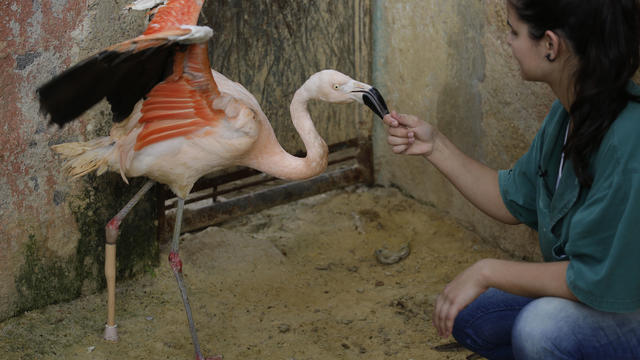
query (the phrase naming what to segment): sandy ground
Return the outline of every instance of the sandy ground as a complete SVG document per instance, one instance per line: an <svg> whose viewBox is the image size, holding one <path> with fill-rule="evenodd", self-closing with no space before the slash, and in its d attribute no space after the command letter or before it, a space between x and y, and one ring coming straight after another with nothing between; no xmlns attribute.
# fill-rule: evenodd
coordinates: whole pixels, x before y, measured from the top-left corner
<svg viewBox="0 0 640 360"><path fill-rule="evenodd" d="M434 210L388 188L354 187L317 196L241 218L222 226L183 236L181 250L188 290L204 355L222 354L226 360L245 359L280 359L284 360L329 359L466 359L471 353L465 350L440 351L436 346L450 344L453 339L439 339L430 323L435 296L457 273L477 260L486 257L507 257L503 253L483 243L479 237ZM0 323L0 357L4 359L193 359L193 350L184 312L175 280L167 263L163 261L160 267L139 279L118 284L117 313L120 341L111 344L101 339L106 313L106 292L68 303L51 306ZM391 251L399 251L408 243L412 252L396 264L385 265L378 262L373 252L384 247Z"/></svg>

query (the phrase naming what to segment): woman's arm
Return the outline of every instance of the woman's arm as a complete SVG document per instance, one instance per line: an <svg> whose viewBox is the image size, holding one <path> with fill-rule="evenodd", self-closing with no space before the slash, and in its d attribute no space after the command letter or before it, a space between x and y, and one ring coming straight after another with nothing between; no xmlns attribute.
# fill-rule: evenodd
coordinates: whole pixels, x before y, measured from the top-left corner
<svg viewBox="0 0 640 360"><path fill-rule="evenodd" d="M535 298L546 296L560 297L572 300L578 301L569 289L566 280L566 274L569 263L568 261L541 263L531 263L492 259L485 259L479 261L464 271L448 284L437 299L432 320L440 336L447 337L451 334L454 321L458 313L487 289L492 287L517 295Z"/></svg>
<svg viewBox="0 0 640 360"><path fill-rule="evenodd" d="M507 210L500 193L498 181L498 172L467 156L461 151L433 126L411 115L399 115L393 112L384 118L385 123L390 126L388 130L388 142L395 153L415 155L422 155L441 171L463 196L482 211L497 220L509 224L517 224L521 223Z"/></svg>

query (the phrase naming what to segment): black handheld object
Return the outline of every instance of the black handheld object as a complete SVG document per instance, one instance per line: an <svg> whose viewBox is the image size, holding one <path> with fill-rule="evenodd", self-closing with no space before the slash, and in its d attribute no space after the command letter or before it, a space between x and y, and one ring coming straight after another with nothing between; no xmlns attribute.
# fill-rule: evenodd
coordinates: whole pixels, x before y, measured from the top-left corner
<svg viewBox="0 0 640 360"><path fill-rule="evenodd" d="M382 118L389 113L387 106L384 99L380 93L376 88L372 87L372 88L365 92L364 91L363 98L364 104L370 108L375 114Z"/></svg>

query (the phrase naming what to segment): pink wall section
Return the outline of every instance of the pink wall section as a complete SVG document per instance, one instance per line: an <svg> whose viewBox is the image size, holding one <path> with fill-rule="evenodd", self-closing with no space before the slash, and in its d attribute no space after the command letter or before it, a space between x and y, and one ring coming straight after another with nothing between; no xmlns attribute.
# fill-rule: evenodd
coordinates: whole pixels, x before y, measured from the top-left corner
<svg viewBox="0 0 640 360"><path fill-rule="evenodd" d="M78 185L67 180L61 170L61 163L48 147L54 143L71 140L91 127L88 119L99 116L94 113L84 115L81 121L60 131L48 129L46 118L39 113L36 92L38 86L79 59L115 42L121 41L141 31L143 24L141 14L126 14L122 10L127 1L73 0L1 0L0 5L0 320L12 314L16 292L14 277L24 260L24 244L32 237L40 244L43 252L63 257L73 254L79 236L72 213L67 205L69 196Z"/></svg>

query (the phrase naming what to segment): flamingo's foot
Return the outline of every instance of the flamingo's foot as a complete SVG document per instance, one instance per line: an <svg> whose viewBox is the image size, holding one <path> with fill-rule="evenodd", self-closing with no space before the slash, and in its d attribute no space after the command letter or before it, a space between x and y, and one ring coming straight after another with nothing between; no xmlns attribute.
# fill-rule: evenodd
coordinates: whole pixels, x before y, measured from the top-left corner
<svg viewBox="0 0 640 360"><path fill-rule="evenodd" d="M106 325L105 326L104 336L104 340L112 342L117 342L118 340L117 328L117 324L112 326Z"/></svg>

